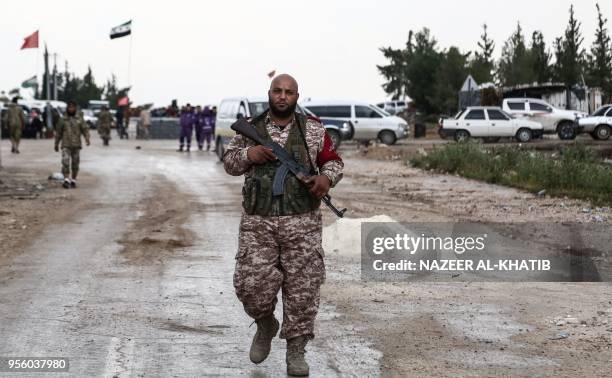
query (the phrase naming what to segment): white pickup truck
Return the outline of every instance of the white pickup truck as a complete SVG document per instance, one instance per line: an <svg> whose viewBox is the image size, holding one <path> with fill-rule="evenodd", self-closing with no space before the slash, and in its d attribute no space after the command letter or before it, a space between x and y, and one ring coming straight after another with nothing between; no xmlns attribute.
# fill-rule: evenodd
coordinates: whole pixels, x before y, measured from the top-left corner
<svg viewBox="0 0 612 378"><path fill-rule="evenodd" d="M503 100L502 108L505 112L517 118L522 118L541 123L545 134L557 134L561 140L570 140L575 138L579 132L578 124L578 120L588 115L583 112L571 110L564 110L556 108L544 101L539 99L527 98L508 98Z"/></svg>
<svg viewBox="0 0 612 378"><path fill-rule="evenodd" d="M439 133L442 138L452 137L458 142L462 142L472 138L482 138L486 141L497 142L500 138L505 137L515 138L519 141L525 143L532 139L541 137L543 133L543 126L539 123L523 119L515 119L506 113L499 107L468 107L467 109L458 113L454 118L441 120Z"/></svg>

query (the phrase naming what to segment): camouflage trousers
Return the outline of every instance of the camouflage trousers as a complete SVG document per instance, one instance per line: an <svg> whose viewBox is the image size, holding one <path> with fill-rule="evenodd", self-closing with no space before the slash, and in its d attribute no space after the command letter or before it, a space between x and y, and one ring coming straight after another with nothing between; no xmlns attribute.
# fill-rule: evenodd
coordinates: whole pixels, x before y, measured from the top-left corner
<svg viewBox="0 0 612 378"><path fill-rule="evenodd" d="M72 171L72 178L76 178L79 170L80 158L80 148L62 148L62 161L61 159L62 167L62 173L66 179L69 177Z"/></svg>
<svg viewBox="0 0 612 378"><path fill-rule="evenodd" d="M20 140L22 135L22 130L20 126L11 126L9 130L10 138L11 142L13 146L17 146L20 144Z"/></svg>
<svg viewBox="0 0 612 378"><path fill-rule="evenodd" d="M320 210L295 216L265 217L254 215L243 215L240 226L239 243L234 276L234 285L237 296L242 303L247 314L256 320L273 313L276 305L278 292L282 289L283 319L280 337L288 339L304 335L310 338L314 338L314 323L318 311L320 287L325 278L324 254L321 242L322 223Z"/></svg>

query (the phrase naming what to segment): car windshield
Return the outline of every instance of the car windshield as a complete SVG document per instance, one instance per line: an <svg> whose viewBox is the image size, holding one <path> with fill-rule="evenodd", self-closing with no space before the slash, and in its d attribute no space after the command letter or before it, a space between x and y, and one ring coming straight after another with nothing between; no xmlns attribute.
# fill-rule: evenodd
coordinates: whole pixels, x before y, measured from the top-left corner
<svg viewBox="0 0 612 378"><path fill-rule="evenodd" d="M373 106L369 106L375 111L386 117L392 116L391 115L391 114L383 109Z"/></svg>
<svg viewBox="0 0 612 378"><path fill-rule="evenodd" d="M454 119L459 119L461 116L465 111L466 110L462 110L458 112L454 117Z"/></svg>
<svg viewBox="0 0 612 378"><path fill-rule="evenodd" d="M269 105L268 102L261 101L263 102L250 102L249 105L249 109L251 116L255 117L260 114L268 110Z"/></svg>
<svg viewBox="0 0 612 378"><path fill-rule="evenodd" d="M595 111L592 115L593 116L601 116L605 115L605 114L612 106L603 106L605 107L601 107Z"/></svg>

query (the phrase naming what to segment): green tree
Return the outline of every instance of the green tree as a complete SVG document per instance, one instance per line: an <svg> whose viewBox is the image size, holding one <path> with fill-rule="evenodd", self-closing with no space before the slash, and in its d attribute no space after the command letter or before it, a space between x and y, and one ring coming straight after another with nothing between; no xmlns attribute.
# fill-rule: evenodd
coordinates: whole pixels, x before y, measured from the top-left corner
<svg viewBox="0 0 612 378"><path fill-rule="evenodd" d="M412 54L409 55L407 61L407 77L408 81L407 89L410 96L415 102L418 108L422 109L427 114L435 114L439 112L433 103L437 78L436 75L441 62L441 55L437 49L437 42L430 34L429 29L425 28L415 34L415 40Z"/></svg>
<svg viewBox="0 0 612 378"><path fill-rule="evenodd" d="M398 99L407 95L408 80L406 77L406 64L407 58L411 53L412 40L413 36L413 32L410 30L406 49L394 49L390 47L384 47L379 49L383 54L391 63L383 66L377 65L379 71L387 81L382 85L385 92L391 95L393 99Z"/></svg>
<svg viewBox="0 0 612 378"><path fill-rule="evenodd" d="M552 56L548 50L541 31L534 31L532 35L531 48L532 65L535 79L538 83L548 83L552 78L551 58Z"/></svg>
<svg viewBox="0 0 612 378"><path fill-rule="evenodd" d="M447 114L452 114L456 112L458 105L458 93L463 83L464 79L468 76L469 68L469 57L472 53L462 53L458 48L453 46L441 54L442 59L436 74L436 80L434 96L431 100L435 108L442 113Z"/></svg>
<svg viewBox="0 0 612 378"><path fill-rule="evenodd" d="M581 82L585 58L585 52L582 46L584 39L580 33L581 23L575 17L573 5L570 8L570 15L569 22L563 37L557 38L555 42L555 55L556 59L555 68L555 73L556 79L563 83L568 87L570 87Z"/></svg>
<svg viewBox="0 0 612 378"><path fill-rule="evenodd" d="M527 49L524 36L520 23L517 23L517 29L505 43L502 50L502 55L498 67L498 77L502 85L507 86L512 86L522 84L532 83L535 79L535 75L532 66L531 52Z"/></svg>
<svg viewBox="0 0 612 378"><path fill-rule="evenodd" d="M76 100L78 104L82 107L87 107L90 100L99 100L102 98L102 94L104 90L104 87L99 87L96 85L94 77L90 66L88 66L88 69L81 82L81 86L78 88L78 92Z"/></svg>
<svg viewBox="0 0 612 378"><path fill-rule="evenodd" d="M483 24L483 33L481 36L480 40L477 44L478 48L474 53L474 56L470 63L470 71L477 83L489 83L494 81L493 74L495 66L493 55L495 47L494 41L489 37L487 24Z"/></svg>
<svg viewBox="0 0 612 378"><path fill-rule="evenodd" d="M602 89L607 99L612 98L612 54L611 39L607 27L607 19L602 14L599 4L596 4L598 15L598 26L595 34L595 38L588 56L587 73L587 82L589 86L598 87Z"/></svg>
<svg viewBox="0 0 612 378"><path fill-rule="evenodd" d="M405 49L401 50L395 50L391 48L385 48L381 49L386 58L390 60L390 64L383 66L377 66L381 74L385 77L386 81L383 85L383 89L394 98L398 98L408 94L414 101L417 107L430 114L438 112L432 101L434 96L437 71L442 57L437 49L437 42L430 34L429 29L425 28L416 33L410 32Z"/></svg>

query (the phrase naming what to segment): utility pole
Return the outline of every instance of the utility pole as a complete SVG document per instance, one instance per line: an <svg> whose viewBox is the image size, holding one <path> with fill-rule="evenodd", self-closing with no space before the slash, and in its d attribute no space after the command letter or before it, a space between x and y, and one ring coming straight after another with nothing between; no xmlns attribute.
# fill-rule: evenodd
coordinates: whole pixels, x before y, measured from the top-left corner
<svg viewBox="0 0 612 378"><path fill-rule="evenodd" d="M45 43L44 63L45 65L46 91L46 100L51 100L51 93L49 73L49 56L47 46Z"/></svg>
<svg viewBox="0 0 612 378"><path fill-rule="evenodd" d="M57 72L57 53L53 53L54 59L53 78L53 100L58 100L58 90L57 77L58 79Z"/></svg>

